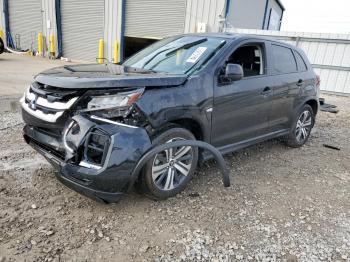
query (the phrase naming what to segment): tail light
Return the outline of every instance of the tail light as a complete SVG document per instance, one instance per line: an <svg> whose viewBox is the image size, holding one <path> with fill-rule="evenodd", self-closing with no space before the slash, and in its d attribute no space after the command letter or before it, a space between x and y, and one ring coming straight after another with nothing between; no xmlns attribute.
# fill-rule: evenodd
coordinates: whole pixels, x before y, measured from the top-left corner
<svg viewBox="0 0 350 262"><path fill-rule="evenodd" d="M96 130L94 131L89 133L89 134L86 139L85 143L84 154L84 158L88 163L100 166L102 166L106 157L110 142L110 140L109 136L101 132L101 131Z"/></svg>
<svg viewBox="0 0 350 262"><path fill-rule="evenodd" d="M316 85L318 89L320 86L321 80L319 75L316 75Z"/></svg>

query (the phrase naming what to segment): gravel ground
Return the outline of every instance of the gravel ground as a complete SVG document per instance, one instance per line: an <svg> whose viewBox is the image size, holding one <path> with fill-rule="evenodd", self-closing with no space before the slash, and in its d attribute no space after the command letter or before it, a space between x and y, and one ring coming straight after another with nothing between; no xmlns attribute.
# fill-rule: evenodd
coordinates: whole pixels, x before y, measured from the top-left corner
<svg viewBox="0 0 350 262"><path fill-rule="evenodd" d="M53 169L36 153L21 140L21 119L18 113L1 113L0 118L0 261L198 261L231 261L236 260L249 261L350 261L350 131L350 98L325 96L327 102L338 105L340 112L336 114L320 112L310 140L302 149L290 149L277 140L261 143L225 157L230 166L233 187L223 188L218 169L212 161L201 167L185 191L176 197L165 201L153 201L135 193L128 195L117 204L106 205L95 202L68 189L56 180ZM340 151L324 148L323 143L339 147Z"/></svg>

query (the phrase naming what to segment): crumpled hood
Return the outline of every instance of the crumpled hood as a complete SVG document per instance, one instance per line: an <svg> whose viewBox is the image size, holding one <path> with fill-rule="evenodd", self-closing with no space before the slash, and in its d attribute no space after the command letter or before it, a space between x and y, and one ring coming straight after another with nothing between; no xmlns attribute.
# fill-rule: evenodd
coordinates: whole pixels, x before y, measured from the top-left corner
<svg viewBox="0 0 350 262"><path fill-rule="evenodd" d="M156 86L175 86L183 84L188 77L184 74L178 74L156 73L151 71L133 68L128 68L123 66L112 64L101 65L99 64L85 64L81 65L70 65L51 69L44 71L36 76L35 80L43 84L63 88L72 88L76 89L83 88L108 88Z"/></svg>

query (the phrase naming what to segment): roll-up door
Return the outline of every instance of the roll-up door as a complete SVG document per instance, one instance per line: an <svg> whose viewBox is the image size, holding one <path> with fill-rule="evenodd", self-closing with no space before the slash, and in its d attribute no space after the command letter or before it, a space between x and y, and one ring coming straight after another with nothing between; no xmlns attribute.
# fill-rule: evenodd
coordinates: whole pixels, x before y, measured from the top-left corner
<svg viewBox="0 0 350 262"><path fill-rule="evenodd" d="M126 0L125 17L125 35L131 37L154 38L161 38L165 36L177 34L181 34L184 32L184 28L186 5L186 0L173 0L169 1L161 0Z"/></svg>
<svg viewBox="0 0 350 262"><path fill-rule="evenodd" d="M23 50L28 49L32 49L37 50L37 34L42 31L42 17L41 0L8 0L9 8L9 22L12 39L16 47Z"/></svg>
<svg viewBox="0 0 350 262"><path fill-rule="evenodd" d="M73 59L91 61L96 61L98 54L98 41L103 38L104 28L104 0L61 0L62 42L63 52L63 56Z"/></svg>

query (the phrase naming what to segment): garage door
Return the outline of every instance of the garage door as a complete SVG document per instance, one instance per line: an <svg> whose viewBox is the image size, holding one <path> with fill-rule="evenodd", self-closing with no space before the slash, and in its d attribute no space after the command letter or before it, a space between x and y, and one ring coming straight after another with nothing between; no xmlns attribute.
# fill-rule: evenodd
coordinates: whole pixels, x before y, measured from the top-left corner
<svg viewBox="0 0 350 262"><path fill-rule="evenodd" d="M8 1L9 7L9 21L11 34L14 44L19 48L24 49L32 49L37 50L37 34L42 31L42 20L41 5L41 1L37 0L12 0Z"/></svg>
<svg viewBox="0 0 350 262"><path fill-rule="evenodd" d="M186 0L174 0L170 1L158 0L126 0L126 7L125 35L130 37L159 38L169 35L180 34L184 33L184 26L186 6Z"/></svg>
<svg viewBox="0 0 350 262"><path fill-rule="evenodd" d="M104 22L104 0L61 0L62 37L63 56L69 58L78 60L95 61L98 54L98 41L103 38Z"/></svg>

